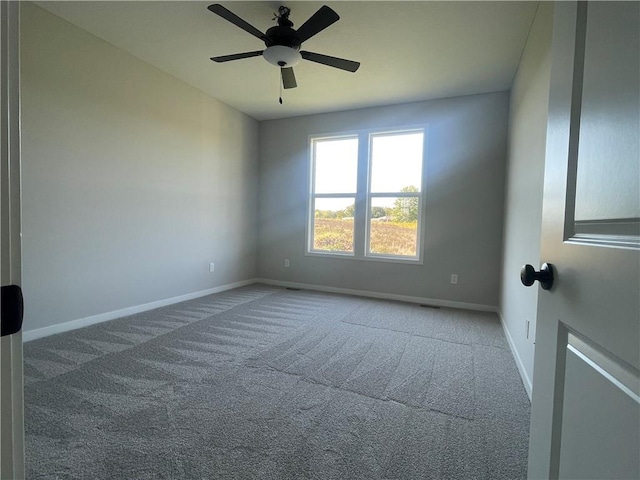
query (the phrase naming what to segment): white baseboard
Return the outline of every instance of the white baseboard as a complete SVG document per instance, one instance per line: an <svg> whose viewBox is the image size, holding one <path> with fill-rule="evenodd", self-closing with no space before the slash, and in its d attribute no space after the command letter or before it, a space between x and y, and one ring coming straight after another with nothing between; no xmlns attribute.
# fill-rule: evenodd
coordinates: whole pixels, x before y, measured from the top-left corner
<svg viewBox="0 0 640 480"><path fill-rule="evenodd" d="M515 361L526 391L530 401L531 401L532 397L532 382L527 373L525 369L524 364L519 354L512 337L507 327L501 312L499 309L496 309L496 313L497 313L504 331L507 341Z"/></svg>
<svg viewBox="0 0 640 480"><path fill-rule="evenodd" d="M464 309L468 310L496 312L497 307L489 305L452 301L435 299L379 292L333 287L322 285L291 282L261 278L257 278L256 282L270 285L311 290L326 292L331 293L336 293L375 298L385 299L444 307Z"/></svg>
<svg viewBox="0 0 640 480"><path fill-rule="evenodd" d="M250 279L204 290L174 297L118 310L91 316L41 328L23 332L23 342L27 342L33 340L56 334L123 317L186 301L216 293L256 283L256 279Z"/></svg>

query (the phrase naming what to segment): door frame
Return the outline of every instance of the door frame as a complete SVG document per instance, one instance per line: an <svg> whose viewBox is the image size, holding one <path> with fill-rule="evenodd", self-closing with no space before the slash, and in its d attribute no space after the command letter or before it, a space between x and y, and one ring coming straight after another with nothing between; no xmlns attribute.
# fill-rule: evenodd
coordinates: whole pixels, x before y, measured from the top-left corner
<svg viewBox="0 0 640 480"><path fill-rule="evenodd" d="M0 184L0 209L2 213L2 221L0 225L1 277L3 285L21 285L21 237L20 116L20 48L19 44L20 6L18 1L3 1L0 4L0 103L2 113L0 120L0 146L1 154L0 165L2 172ZM0 338L0 478L20 479L25 478L24 439L23 361L22 342L22 332Z"/></svg>

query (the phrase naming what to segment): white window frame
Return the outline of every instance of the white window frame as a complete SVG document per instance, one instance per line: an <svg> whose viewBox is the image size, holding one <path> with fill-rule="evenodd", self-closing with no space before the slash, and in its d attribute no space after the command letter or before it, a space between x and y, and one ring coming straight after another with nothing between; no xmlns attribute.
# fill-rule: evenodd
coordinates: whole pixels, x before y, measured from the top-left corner
<svg viewBox="0 0 640 480"><path fill-rule="evenodd" d="M356 244L356 238L355 211L354 214L354 225L353 244L354 248L353 252L345 251L338 251L314 250L314 240L315 200L319 198L352 198L357 205L358 185L356 187L356 192L348 193L315 193L316 154L316 146L318 142L330 140L339 140L354 139L358 140L358 147L360 144L360 139L358 134L341 134L343 135L323 136L317 136L311 137L310 148L311 152L309 208L307 218L307 242L306 253L310 255L317 255L324 256L328 254L332 256L347 257L354 257L357 249ZM358 175L359 169L359 159L358 157L357 165Z"/></svg>
<svg viewBox="0 0 640 480"><path fill-rule="evenodd" d="M309 136L309 149L310 155L309 166L308 201L305 250L305 256L310 256L408 264L419 265L423 264L423 240L425 236L425 224L424 211L426 176L427 125L420 125L385 129L371 129ZM383 192L371 193L372 167L371 163L372 143L375 136L411 134L409 133L423 133L422 165L419 192ZM384 254L370 253L371 207L372 199L381 197L405 198L418 197L418 218L416 248L417 256L403 256ZM357 193L315 194L315 143L319 141L352 138L358 138L358 156ZM354 252L313 250L314 235L315 198L346 198L355 197L354 228Z"/></svg>
<svg viewBox="0 0 640 480"><path fill-rule="evenodd" d="M421 262L422 243L423 205L423 197L425 158L425 142L426 128L413 128L409 129L371 132L368 135L367 164L367 182L366 197L367 195L365 249L364 256L368 258L374 258L378 260L389 260L396 261L401 260L411 262ZM372 158L374 137L401 135L411 134L412 133L423 133L423 146L420 184L418 192L380 192L372 193L371 188L373 173ZM372 220L371 215L372 202L374 198L418 198L418 205L416 249L416 256L411 256L374 253L370 251L371 225Z"/></svg>

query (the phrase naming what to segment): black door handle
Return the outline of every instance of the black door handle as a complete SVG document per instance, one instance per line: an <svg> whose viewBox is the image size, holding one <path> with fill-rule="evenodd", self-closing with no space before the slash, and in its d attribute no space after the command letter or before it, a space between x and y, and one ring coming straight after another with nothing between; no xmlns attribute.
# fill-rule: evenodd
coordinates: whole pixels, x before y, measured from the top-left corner
<svg viewBox="0 0 640 480"><path fill-rule="evenodd" d="M541 266L540 271L536 272L533 266L527 264L522 267L520 274L521 281L524 286L531 286L536 280L539 281L542 289L547 290L552 288L554 281L554 269L552 264L545 263Z"/></svg>
<svg viewBox="0 0 640 480"><path fill-rule="evenodd" d="M23 320L24 305L22 292L20 287L16 285L1 286L0 309L0 336L11 335L20 331Z"/></svg>

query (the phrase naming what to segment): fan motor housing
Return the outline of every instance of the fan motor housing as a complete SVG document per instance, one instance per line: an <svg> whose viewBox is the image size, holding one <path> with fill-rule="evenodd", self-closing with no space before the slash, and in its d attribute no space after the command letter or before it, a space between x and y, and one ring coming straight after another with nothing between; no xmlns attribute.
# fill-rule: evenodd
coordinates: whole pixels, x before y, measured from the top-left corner
<svg viewBox="0 0 640 480"><path fill-rule="evenodd" d="M296 49L296 50L300 48L301 43L294 29L286 26L273 26L266 31L265 36L265 46L270 47L276 45L288 47Z"/></svg>

